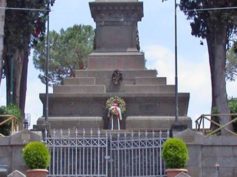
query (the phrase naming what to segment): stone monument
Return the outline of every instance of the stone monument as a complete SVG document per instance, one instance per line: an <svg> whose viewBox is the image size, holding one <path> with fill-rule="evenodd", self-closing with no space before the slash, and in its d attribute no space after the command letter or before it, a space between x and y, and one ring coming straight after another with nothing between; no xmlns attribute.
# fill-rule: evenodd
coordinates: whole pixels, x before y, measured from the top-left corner
<svg viewBox="0 0 237 177"><path fill-rule="evenodd" d="M106 100L113 96L118 96L124 99L126 103L126 112L121 123L121 128L132 129L149 129L170 128L174 121L175 117L175 85L167 85L165 77L157 77L157 70L149 70L145 68L145 64L144 53L140 51L138 27L138 22L143 18L143 2L136 0L97 0L89 3L92 17L96 24L94 46L94 51L88 56L88 68L85 70L80 70L76 71L76 77L66 78L62 85L54 86L52 94L49 94L49 115L48 120L51 128L107 128L107 113L105 107ZM189 93L178 93L179 101L179 121L191 128L191 119L187 117L189 98ZM37 121L38 128L44 124L44 116ZM45 94L40 94L41 101L45 106ZM119 78L118 82L116 82L116 78Z"/></svg>

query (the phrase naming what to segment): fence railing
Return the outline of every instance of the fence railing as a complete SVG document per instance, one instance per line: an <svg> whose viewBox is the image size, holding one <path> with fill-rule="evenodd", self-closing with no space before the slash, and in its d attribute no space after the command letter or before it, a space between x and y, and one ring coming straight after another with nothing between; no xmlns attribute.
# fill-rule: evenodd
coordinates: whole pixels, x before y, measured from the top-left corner
<svg viewBox="0 0 237 177"><path fill-rule="evenodd" d="M142 177L146 176L157 177L164 177L164 164L161 156L162 144L169 136L169 131L106 131L102 130L92 131L81 131L77 130L73 131L69 130L70 131L51 131L51 137L46 137L46 142L50 149L51 153L51 165L49 169L49 177L75 176L90 177L94 176L107 177Z"/></svg>
<svg viewBox="0 0 237 177"><path fill-rule="evenodd" d="M200 131L204 134L208 136L210 136L224 129L231 134L237 136L237 133L236 133L226 127L235 122L237 122L237 113L233 113L235 114L202 114L195 122L196 126L196 130L199 131ZM215 117L224 116L234 116L235 118L223 125L211 119L212 116L217 116ZM213 130L210 130L212 129L206 127L205 121L207 121L211 124L216 125L214 126L218 127Z"/></svg>

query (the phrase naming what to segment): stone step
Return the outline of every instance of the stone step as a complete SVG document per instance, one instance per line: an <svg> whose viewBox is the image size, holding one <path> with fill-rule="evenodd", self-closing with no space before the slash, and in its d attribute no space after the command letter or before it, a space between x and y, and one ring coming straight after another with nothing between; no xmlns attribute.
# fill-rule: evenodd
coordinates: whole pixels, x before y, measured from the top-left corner
<svg viewBox="0 0 237 177"><path fill-rule="evenodd" d="M96 79L99 78L103 78L107 79L108 78L110 79L114 71L115 70L77 70L76 73L76 77L96 77ZM155 70L120 70L123 76L123 79L129 79L139 77L156 77L157 75L157 71Z"/></svg>
<svg viewBox="0 0 237 177"><path fill-rule="evenodd" d="M104 70L109 69L113 70L118 69L145 69L145 64L144 53L140 52L94 52L90 54L88 58L88 69L95 69Z"/></svg>
<svg viewBox="0 0 237 177"><path fill-rule="evenodd" d="M175 116L175 92L171 93L139 93L133 92L129 93L125 92L117 92L115 93L102 93L98 94L90 93L74 93L70 94L66 93L54 94L49 94L49 110L48 115L51 116L102 116L105 114L105 106L107 99L113 96L120 96L125 100L126 104L126 116L137 116L141 115L146 116ZM189 93L178 93L179 109L179 116L183 116L187 115L188 109L189 97ZM40 94L40 99L45 106L46 100L45 94Z"/></svg>
<svg viewBox="0 0 237 177"><path fill-rule="evenodd" d="M63 84L66 85L95 85L96 81L95 77L75 77L71 78L68 78L64 79Z"/></svg>
<svg viewBox="0 0 237 177"><path fill-rule="evenodd" d="M175 120L175 116L128 116L126 119L126 128L129 129L171 129L171 126L174 124ZM186 126L191 129L192 129L192 120L188 117L183 116L179 116L179 123Z"/></svg>
<svg viewBox="0 0 237 177"><path fill-rule="evenodd" d="M106 89L104 85L63 85L59 86L54 86L53 88L53 92L56 94L73 94L77 93L88 94L95 93L93 94L105 93L106 91Z"/></svg>
<svg viewBox="0 0 237 177"><path fill-rule="evenodd" d="M143 94L150 93L163 93L161 94L170 93L174 93L175 91L175 86L173 85L124 85L124 92L131 93L145 93Z"/></svg>
<svg viewBox="0 0 237 177"><path fill-rule="evenodd" d="M89 117L73 116L53 117L49 116L48 119L49 124L51 129L65 129L63 130L70 129L73 133L73 130L78 129L78 130L83 129L88 130L93 129L98 131L98 129L103 129L104 124L103 120L104 121L102 117L96 116ZM126 127L127 130L134 129L166 129L166 130L171 128L175 121L175 116L127 116L125 121ZM191 129L192 127L192 121L189 117L185 116L179 116L179 123L186 126ZM37 126L39 130L45 123L45 119L46 118L42 117L37 120ZM55 131L51 131L51 135L54 136Z"/></svg>
<svg viewBox="0 0 237 177"><path fill-rule="evenodd" d="M166 85L166 77L154 77L156 78L152 77L136 77L135 80L135 84L140 85Z"/></svg>
<svg viewBox="0 0 237 177"><path fill-rule="evenodd" d="M74 129L74 128L81 129L102 129L103 127L103 119L104 118L95 116L91 117L67 116L68 117L62 116L64 117L50 117L49 115L48 120L51 129L69 129L67 128ZM45 119L46 118L42 117L38 119L37 124L38 126L43 125L44 125L45 121ZM53 133L52 131L51 133Z"/></svg>

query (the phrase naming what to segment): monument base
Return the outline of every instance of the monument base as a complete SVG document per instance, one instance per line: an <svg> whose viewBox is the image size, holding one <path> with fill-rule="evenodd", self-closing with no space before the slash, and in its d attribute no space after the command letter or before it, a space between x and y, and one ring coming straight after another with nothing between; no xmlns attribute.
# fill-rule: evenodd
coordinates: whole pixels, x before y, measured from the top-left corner
<svg viewBox="0 0 237 177"><path fill-rule="evenodd" d="M126 120L126 129L172 129L172 125L173 125L175 121L175 117L173 116L128 116ZM186 127L191 129L192 127L192 122L191 118L187 117L183 116L185 117L179 117L179 119L180 123Z"/></svg>
<svg viewBox="0 0 237 177"><path fill-rule="evenodd" d="M50 129L103 129L103 121L102 117L48 117L48 122L50 126ZM41 129L45 123L45 119L46 118L42 117L37 120L37 126L33 127L36 129Z"/></svg>
<svg viewBox="0 0 237 177"><path fill-rule="evenodd" d="M172 124L171 129L174 131L182 131L188 128L192 128L191 127L187 127L187 125L183 122L182 121L181 119L180 121L180 116L177 121L175 120L176 121Z"/></svg>
<svg viewBox="0 0 237 177"><path fill-rule="evenodd" d="M173 129L172 125L173 126L175 122L175 117L173 116L129 116L123 119L125 120L121 122L122 128L126 128L127 130L132 129L145 129L149 130L162 129ZM50 124L50 129L106 129L108 128L104 125L105 121L102 117L49 117L48 120L49 126ZM182 129L184 127L192 129L192 122L190 118L188 117L179 117L179 125L182 125ZM36 129L41 129L39 128L46 124L45 123L44 117L42 117L38 119Z"/></svg>

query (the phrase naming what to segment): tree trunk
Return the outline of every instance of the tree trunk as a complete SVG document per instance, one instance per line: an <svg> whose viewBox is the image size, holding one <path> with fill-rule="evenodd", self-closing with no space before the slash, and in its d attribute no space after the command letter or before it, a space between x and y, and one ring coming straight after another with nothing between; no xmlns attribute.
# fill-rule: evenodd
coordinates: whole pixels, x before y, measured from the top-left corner
<svg viewBox="0 0 237 177"><path fill-rule="evenodd" d="M6 65L6 82L7 90L6 88L7 93L8 101L7 99L7 104L11 104L9 103L15 104L19 107L22 113L22 116L24 116L25 104L26 96L27 80L28 60L28 48L24 49L17 49L13 52L15 53L8 54ZM13 67L12 71L14 72L11 72L11 67ZM12 59L13 63L10 63ZM10 81L12 77L13 81ZM10 97L12 93L13 97ZM12 98L11 101L9 98ZM13 91L11 94L11 90Z"/></svg>
<svg viewBox="0 0 237 177"><path fill-rule="evenodd" d="M6 102L8 106L9 104L13 103L13 97L11 95L13 94L12 90L13 84L11 84L11 78L12 76L11 71L11 67L13 67L12 62L13 64L12 60L13 60L11 55L12 54L8 53L8 50L7 43L6 44L5 42L4 47L6 51L5 58L4 56L5 60L5 67L6 83L6 95L7 99Z"/></svg>
<svg viewBox="0 0 237 177"><path fill-rule="evenodd" d="M211 74L212 96L212 110L215 109L220 114L229 114L230 112L228 106L226 87L225 75L226 55L227 30L227 26L226 22L220 20L217 22L218 18L214 17L210 17L208 23L208 28L207 41L209 56L209 61ZM226 115L219 116L219 121L221 125L223 125L227 123L231 120L230 116ZM227 131L223 129L222 128L221 133L226 135ZM225 128L232 130L232 125L230 125ZM212 123L211 128L213 129L217 128ZM211 120L215 119L213 116Z"/></svg>
<svg viewBox="0 0 237 177"><path fill-rule="evenodd" d="M24 59L23 63L22 74L21 80L20 95L20 99L19 106L23 113L26 113L24 112L25 110L25 106L26 96L27 86L27 82L28 66L28 51L25 51Z"/></svg>
<svg viewBox="0 0 237 177"><path fill-rule="evenodd" d="M20 92L22 76L23 63L24 59L24 53L23 49L16 49L16 51L14 55L14 72L13 76L14 80L14 88L13 92L14 98L13 96L14 100L14 103L19 106L20 106ZM24 112L22 109L22 113Z"/></svg>
<svg viewBox="0 0 237 177"><path fill-rule="evenodd" d="M0 27L0 86L1 84L2 75L3 61L3 47L4 49L3 44L4 32L5 16L5 10L3 9L1 9L0 12L1 19L0 24L1 24ZM0 6L2 7L6 7L6 0L1 0L0 2Z"/></svg>
<svg viewBox="0 0 237 177"><path fill-rule="evenodd" d="M23 11L6 11L5 25L4 30L5 36L4 41L5 55L4 62L5 60L6 79L7 91L6 89L7 95L7 104L12 103L17 105L20 109L24 117L26 95L27 75L28 64L29 48L31 38L31 34L32 30L31 21L33 17L31 12ZM7 1L7 6L12 7L18 6L21 7L25 6L26 1L17 2L11 1Z"/></svg>

